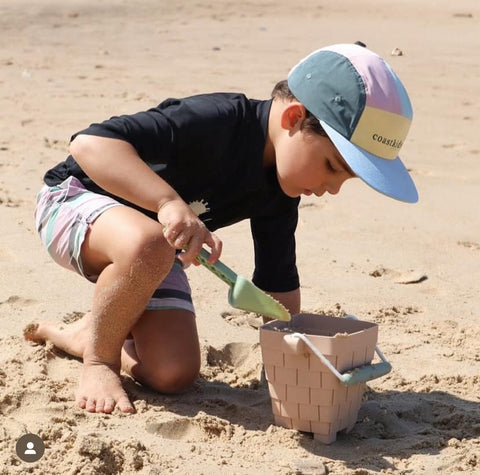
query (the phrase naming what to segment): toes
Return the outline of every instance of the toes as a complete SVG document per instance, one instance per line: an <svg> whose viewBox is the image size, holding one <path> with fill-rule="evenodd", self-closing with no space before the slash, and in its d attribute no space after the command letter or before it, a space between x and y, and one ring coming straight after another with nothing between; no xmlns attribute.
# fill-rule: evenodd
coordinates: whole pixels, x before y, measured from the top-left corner
<svg viewBox="0 0 480 475"><path fill-rule="evenodd" d="M96 399L92 398L89 398L86 402L86 404L85 409L89 412L94 413L92 412L97 412L96 407L97 409L97 403Z"/></svg>
<svg viewBox="0 0 480 475"><path fill-rule="evenodd" d="M107 396L107 397L98 399L94 398L78 397L76 402L78 407L92 413L102 413L109 414L113 412L116 406L124 413L134 413L135 409L126 395L121 395L118 399L116 403L115 398Z"/></svg>
<svg viewBox="0 0 480 475"><path fill-rule="evenodd" d="M112 412L113 412L114 409L116 404L114 398L112 397L108 397L97 400L95 408L95 412L98 413L104 413L108 414Z"/></svg>
<svg viewBox="0 0 480 475"><path fill-rule="evenodd" d="M96 408L96 412L99 413L103 413L108 414L112 413L116 405L115 399L112 397L107 397L104 399L100 399L102 400L97 401Z"/></svg>
<svg viewBox="0 0 480 475"><path fill-rule="evenodd" d="M84 409L89 412L104 413L108 414L114 411L116 405L124 413L131 413L135 412L134 408L121 384L118 374L107 365L99 364L87 364L84 359L84 364L79 386L77 390L77 403L79 407Z"/></svg>
<svg viewBox="0 0 480 475"><path fill-rule="evenodd" d="M117 407L124 413L132 413L136 412L134 407L130 401L127 395L124 393L122 396L117 399Z"/></svg>
<svg viewBox="0 0 480 475"><path fill-rule="evenodd" d="M114 409L116 404L114 399L110 397L106 397L108 398L105 398L103 406L103 411L98 411L97 409L97 412L103 412L108 414L112 412ZM98 405L97 408L98 410Z"/></svg>
<svg viewBox="0 0 480 475"><path fill-rule="evenodd" d="M87 405L87 399L84 397L77 397L76 400L77 406L82 409L85 409Z"/></svg>
<svg viewBox="0 0 480 475"><path fill-rule="evenodd" d="M105 411L105 399L100 399L96 401L95 408L95 412L98 413L104 413Z"/></svg>
<svg viewBox="0 0 480 475"><path fill-rule="evenodd" d="M35 341L37 341L37 333L39 325L38 323L29 323L23 330L23 335L26 340Z"/></svg>

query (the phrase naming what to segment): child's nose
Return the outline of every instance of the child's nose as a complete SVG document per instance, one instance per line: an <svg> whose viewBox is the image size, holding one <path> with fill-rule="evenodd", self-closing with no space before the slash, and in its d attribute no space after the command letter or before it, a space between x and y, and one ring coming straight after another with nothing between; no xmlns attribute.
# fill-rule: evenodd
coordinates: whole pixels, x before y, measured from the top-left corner
<svg viewBox="0 0 480 475"><path fill-rule="evenodd" d="M327 192L332 195L334 195L338 194L341 188L341 187L346 180L344 179L338 179L328 184L327 188Z"/></svg>
<svg viewBox="0 0 480 475"><path fill-rule="evenodd" d="M341 183L337 184L336 182L335 184L329 185L327 188L327 192L332 195L336 195L340 191L341 185Z"/></svg>

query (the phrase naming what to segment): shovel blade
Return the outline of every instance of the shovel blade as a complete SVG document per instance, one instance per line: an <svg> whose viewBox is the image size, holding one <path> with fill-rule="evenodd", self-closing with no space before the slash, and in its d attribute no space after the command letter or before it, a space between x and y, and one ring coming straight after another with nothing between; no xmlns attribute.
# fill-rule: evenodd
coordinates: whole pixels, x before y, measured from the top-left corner
<svg viewBox="0 0 480 475"><path fill-rule="evenodd" d="M287 309L282 304L266 293L257 287L251 282L238 274L234 283L229 290L228 299L231 306L235 308L263 315L272 318L285 321L289 321L291 316Z"/></svg>

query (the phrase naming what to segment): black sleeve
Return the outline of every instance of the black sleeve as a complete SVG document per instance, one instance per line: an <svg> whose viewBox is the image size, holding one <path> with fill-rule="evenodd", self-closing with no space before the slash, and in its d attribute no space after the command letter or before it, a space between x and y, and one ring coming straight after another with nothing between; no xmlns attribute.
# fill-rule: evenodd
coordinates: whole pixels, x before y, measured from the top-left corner
<svg viewBox="0 0 480 475"><path fill-rule="evenodd" d="M298 209L296 205L285 209L281 214L251 218L251 229L254 243L255 257L255 268L253 276L253 283L265 291L282 292L296 290L300 284L296 265L295 232L298 220Z"/></svg>
<svg viewBox="0 0 480 475"><path fill-rule="evenodd" d="M124 140L131 144L135 149L140 157L146 162L151 164L166 163L173 154L176 147L175 140L175 131L173 125L165 114L164 115L158 107L150 110L129 115L115 116L101 123L95 123L72 136L72 141L78 134L94 135L109 138ZM168 106L169 100L163 103L164 108Z"/></svg>
<svg viewBox="0 0 480 475"><path fill-rule="evenodd" d="M167 99L155 107L148 110L129 115L115 116L103 122L94 124L72 136L72 140L79 134L93 135L123 140L131 144L142 160L153 168L161 163L176 167L195 168L191 173L201 172L207 167L212 170L219 166L218 160L223 151L231 147L239 127L248 122L248 112L244 110L249 101L242 95L216 93L193 96L181 99ZM205 158L201 164L197 163L197 157Z"/></svg>

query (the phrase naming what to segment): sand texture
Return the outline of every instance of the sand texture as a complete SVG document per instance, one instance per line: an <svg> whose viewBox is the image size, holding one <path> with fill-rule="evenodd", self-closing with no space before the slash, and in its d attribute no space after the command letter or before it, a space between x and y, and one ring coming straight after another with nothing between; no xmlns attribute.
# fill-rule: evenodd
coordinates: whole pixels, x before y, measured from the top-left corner
<svg viewBox="0 0 480 475"><path fill-rule="evenodd" d="M262 1L70 0L0 0L0 329L0 474L246 474L308 474L363 475L392 474L479 474L480 466L480 5L477 0L331 1ZM275 426L262 369L257 317L228 307L226 286L202 267L189 269L202 349L201 377L188 392L175 396L158 395L125 377L125 386L137 409L136 415L94 415L75 408L73 397L82 363L48 345L34 345L23 341L22 330L28 323L50 319L71 322L89 310L93 285L53 264L36 235L33 218L35 196L41 185L44 171L65 158L70 135L90 124L111 116L146 109L164 99L212 91L242 91L252 97L267 98L274 84L302 57L323 45L360 40L387 59L409 89L416 117L402 155L418 186L421 201L411 206L380 196L357 179L345 184L340 195L302 198L297 238L304 311L342 316L346 313L379 324L379 345L394 367L389 376L370 382L354 429L326 447L309 435ZM245 222L218 232L224 243L223 261L244 276L251 276L253 261L249 224ZM40 435L47 446L42 460L31 464L22 463L15 454L16 439L28 432Z"/></svg>

